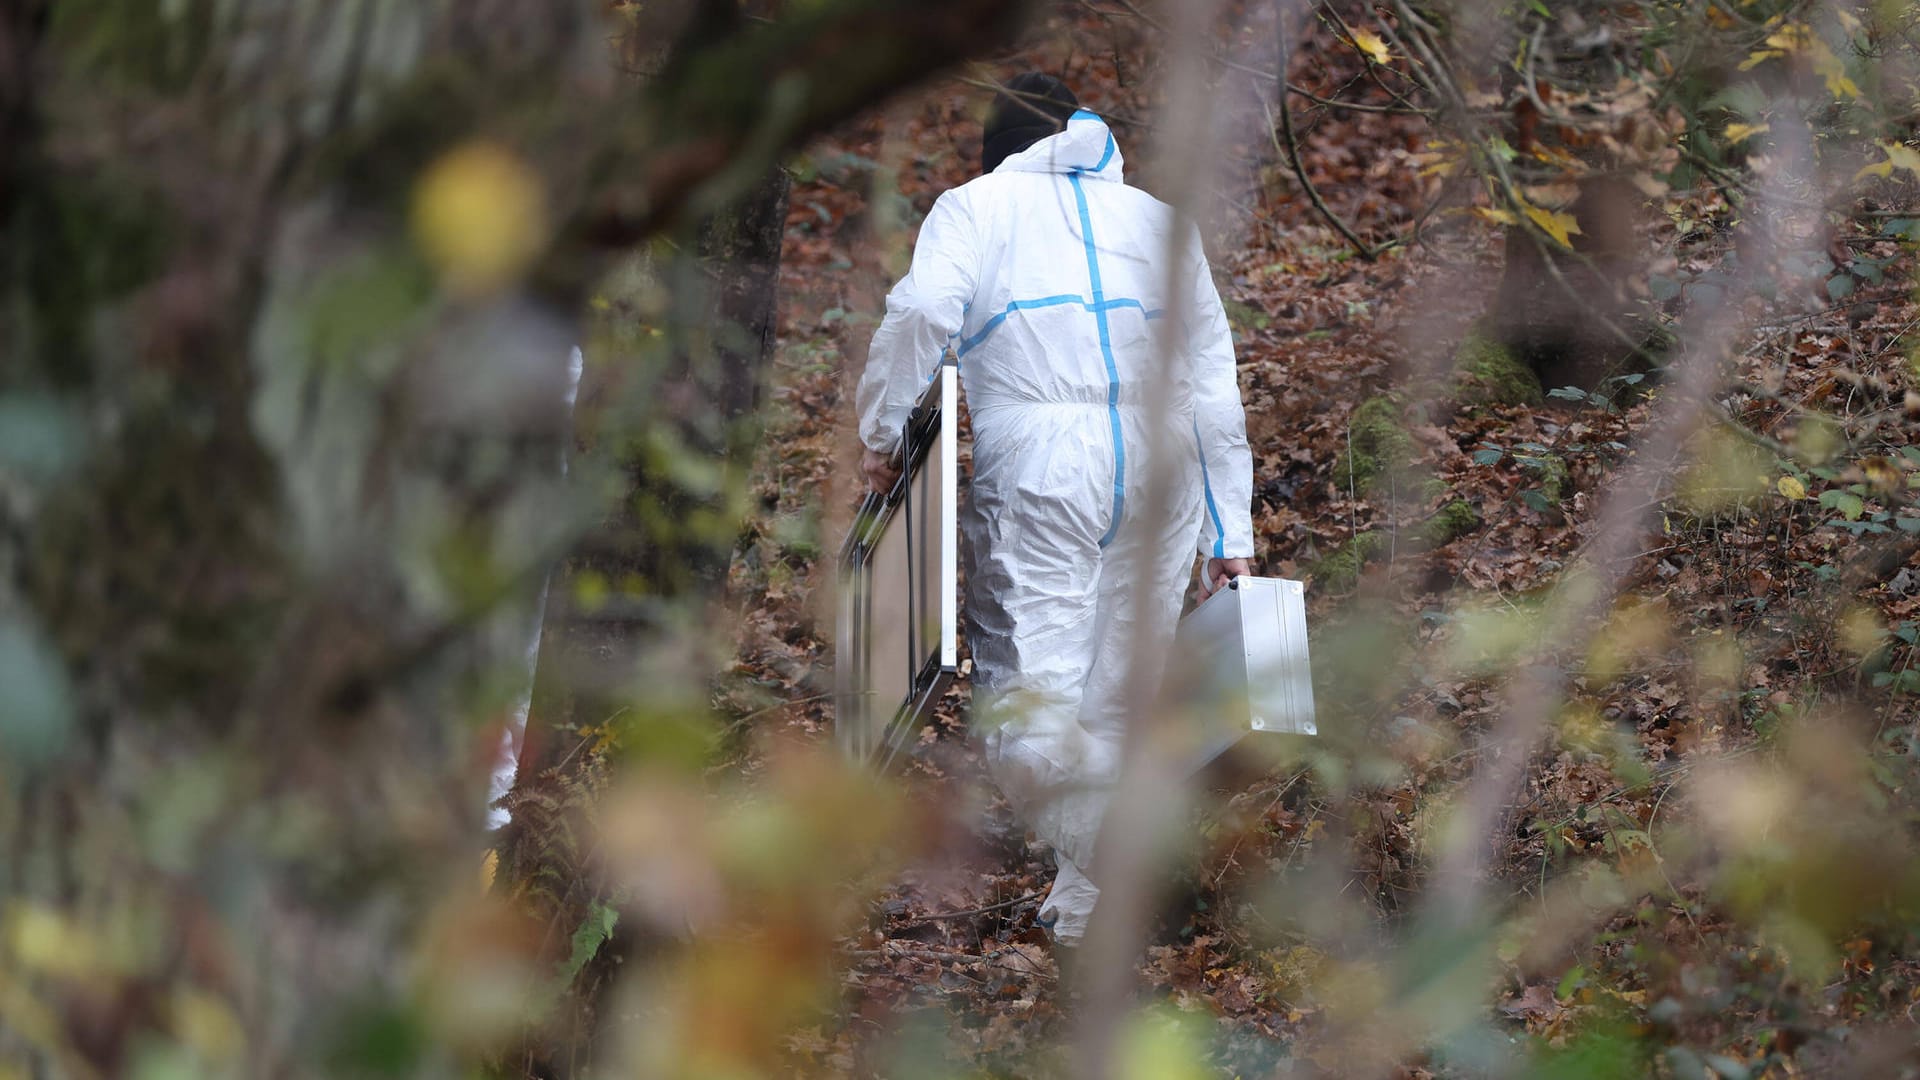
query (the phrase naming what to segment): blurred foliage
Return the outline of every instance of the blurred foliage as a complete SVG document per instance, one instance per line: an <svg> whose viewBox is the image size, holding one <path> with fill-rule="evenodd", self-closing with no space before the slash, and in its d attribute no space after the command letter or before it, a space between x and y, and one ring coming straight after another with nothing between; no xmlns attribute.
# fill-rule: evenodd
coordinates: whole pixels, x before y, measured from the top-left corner
<svg viewBox="0 0 1920 1080"><path fill-rule="evenodd" d="M958 851L1033 857L937 729L910 784L850 771L808 735L803 707L822 696L811 589L834 541L829 436L841 345L872 328L850 288L782 343L774 400L760 360L772 345L766 256L744 253L788 226L785 179L771 173L802 141L956 59L998 47L1024 4L25 0L0 10L0 1076L1057 1075L1073 1064L1053 965L1027 914L1043 879L931 913L874 901L902 882L968 900L981 877ZM1456 350L1492 392L1421 402L1422 386L1349 386L1360 406L1283 434L1328 440L1323 459L1263 475L1320 520L1263 532L1269 555L1304 565L1316 533L1315 682L1323 735L1254 766L1258 778L1200 803L1191 842L1156 869L1166 908L1138 965L1146 999L1118 1025L1120 1073L1145 1076L1270 1074L1609 1077L1898 1074L1916 995L1920 454L1905 434L1915 410L1906 330L1872 338L1912 307L1914 10L1757 2L1317 6L1286 84L1321 69L1341 80L1312 83L1335 111L1418 123L1419 139L1345 128L1390 149L1352 188L1404 183L1427 200L1257 253L1231 299L1251 369L1373 317L1347 289L1362 262L1391 264L1446 230L1499 225L1518 308ZM1647 549L1607 593L1577 544L1632 444L1645 438L1695 317L1726 302L1747 359L1649 505ZM795 219L842 223L857 208L875 254L830 247L809 266L827 276L895 273L931 178L957 171L949 134L937 154L811 150ZM1118 82L1163 29L1125 4L1048 10L1073 47L1038 53ZM483 830L486 774L528 689L528 629L544 622L527 770L505 834ZM1549 671L1557 693L1533 742L1501 743L1518 675ZM1491 836L1470 827L1478 787L1502 762L1520 762ZM1446 904L1452 860L1489 851L1464 914ZM1297 163L1339 139L1247 139ZM1126 25L1109 49L1082 48L1080 18ZM1259 281L1311 281L1288 305L1255 303ZM1595 310L1591 337L1554 336L1568 311ZM568 350L585 347L578 399L569 407ZM1260 6L1226 5L1229 42Z"/></svg>
<svg viewBox="0 0 1920 1080"><path fill-rule="evenodd" d="M1004 35L1020 5L990 0L937 12L889 0L796 4L483 3L25 0L0 18L0 822L0 1076L469 1076L481 1069L577 1070L587 1039L542 1028L658 923L620 916L586 817L618 765L655 762L694 800L721 733L706 702L718 652L697 638L738 531L767 316L786 194L777 159L802 137ZM563 620L586 612L630 638L629 650L546 681L598 710L534 725L570 764L527 800L551 805L537 861L510 843L487 855L484 784L530 679L528 640L553 564ZM711 853L744 878L746 855L819 839L765 831L807 817L824 780L804 781ZM549 927L533 893L567 896L568 926ZM575 409L567 354L581 343L588 359ZM834 51L845 45L867 57L854 71ZM671 551L709 568L687 579ZM797 920L828 918L827 896Z"/></svg>

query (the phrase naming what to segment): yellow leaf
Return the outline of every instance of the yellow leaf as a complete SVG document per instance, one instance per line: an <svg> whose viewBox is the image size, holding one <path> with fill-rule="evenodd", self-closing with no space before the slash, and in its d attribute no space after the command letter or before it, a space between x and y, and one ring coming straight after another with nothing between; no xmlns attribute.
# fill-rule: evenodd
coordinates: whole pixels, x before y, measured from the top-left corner
<svg viewBox="0 0 1920 1080"><path fill-rule="evenodd" d="M102 966L98 936L55 909L34 904L16 904L7 914L5 921L5 942L13 960L21 969L73 976L93 973Z"/></svg>
<svg viewBox="0 0 1920 1080"><path fill-rule="evenodd" d="M1739 66L1738 70L1744 72L1756 67L1767 60L1785 55L1782 51L1775 49L1762 49L1752 52Z"/></svg>
<svg viewBox="0 0 1920 1080"><path fill-rule="evenodd" d="M1463 158L1459 144L1446 140L1434 140L1427 143L1423 151L1412 156L1412 160L1420 165L1419 172L1421 176L1450 176L1458 170Z"/></svg>
<svg viewBox="0 0 1920 1080"><path fill-rule="evenodd" d="M1537 226L1564 247L1571 248L1570 235L1581 234L1581 230L1574 215L1530 205L1523 208L1527 217Z"/></svg>
<svg viewBox="0 0 1920 1080"><path fill-rule="evenodd" d="M1510 211L1485 207L1475 207L1475 213L1487 219L1508 226L1518 225L1520 220Z"/></svg>
<svg viewBox="0 0 1920 1080"><path fill-rule="evenodd" d="M1776 482L1775 487L1779 494L1790 500L1800 500L1806 498L1807 494L1804 484L1798 478L1788 475L1783 475Z"/></svg>
<svg viewBox="0 0 1920 1080"><path fill-rule="evenodd" d="M1894 169L1901 169L1920 177L1920 151L1898 142L1884 142L1879 145L1887 156L1885 160L1862 168L1855 176L1856 180L1869 175L1879 176L1883 178L1890 177Z"/></svg>
<svg viewBox="0 0 1920 1080"><path fill-rule="evenodd" d="M1391 53L1381 38L1369 30L1356 28L1352 33L1352 40L1356 47L1374 63L1384 65L1391 61Z"/></svg>
<svg viewBox="0 0 1920 1080"><path fill-rule="evenodd" d="M1771 129L1769 124L1760 124L1729 123L1725 129L1725 135L1730 145L1737 145L1756 135L1766 133Z"/></svg>
<svg viewBox="0 0 1920 1080"><path fill-rule="evenodd" d="M177 990L172 1000L174 1029L184 1043L196 1051L201 1060L211 1063L230 1063L244 1047L246 1037L243 1027L231 1008L217 996L191 987Z"/></svg>
<svg viewBox="0 0 1920 1080"><path fill-rule="evenodd" d="M496 876L499 862L497 850L489 849L483 858L481 870L481 890L483 894L490 892Z"/></svg>
<svg viewBox="0 0 1920 1080"><path fill-rule="evenodd" d="M1844 63L1833 51L1830 46L1805 23L1791 22L1782 25L1766 38L1765 43L1769 48L1756 51L1741 65L1741 70L1747 70L1769 58L1789 54L1805 55L1815 72L1822 76L1830 93L1837 98L1859 98L1862 92L1846 73Z"/></svg>
<svg viewBox="0 0 1920 1080"><path fill-rule="evenodd" d="M1817 57L1814 64L1816 71L1822 75L1826 82L1829 92L1837 98L1847 98L1858 99L1862 97L1860 89L1845 73L1840 61L1830 51L1826 51L1826 63Z"/></svg>
<svg viewBox="0 0 1920 1080"><path fill-rule="evenodd" d="M1445 139L1433 139L1426 142L1422 150L1411 156L1411 161L1419 165L1419 173L1423 176L1450 176L1457 172L1465 160L1464 145L1456 141Z"/></svg>
<svg viewBox="0 0 1920 1080"><path fill-rule="evenodd" d="M1836 635L1844 648L1857 656L1863 657L1872 654L1882 646L1887 636L1887 630L1884 622L1878 613L1869 608L1856 606L1843 613L1836 627Z"/></svg>
<svg viewBox="0 0 1920 1080"><path fill-rule="evenodd" d="M470 142L441 155L420 179L413 194L412 231L426 257L453 290L467 293L492 291L511 283L546 244L548 227L545 192L540 179L528 165L506 148L488 142Z"/></svg>
<svg viewBox="0 0 1920 1080"><path fill-rule="evenodd" d="M595 571L588 570L575 576L573 583L575 604L583 611L594 612L605 606L611 596L612 588L605 576Z"/></svg>
<svg viewBox="0 0 1920 1080"><path fill-rule="evenodd" d="M1830 94L1838 98L1859 99L1862 95L1859 88L1846 73L1845 64L1823 40L1809 36L1808 50L1814 70L1823 77Z"/></svg>

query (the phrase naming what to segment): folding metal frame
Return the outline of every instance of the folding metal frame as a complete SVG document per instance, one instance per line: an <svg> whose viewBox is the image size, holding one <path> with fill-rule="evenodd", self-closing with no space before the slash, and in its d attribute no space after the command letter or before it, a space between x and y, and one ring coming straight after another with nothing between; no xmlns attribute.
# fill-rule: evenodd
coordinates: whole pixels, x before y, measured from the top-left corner
<svg viewBox="0 0 1920 1080"><path fill-rule="evenodd" d="M901 476L889 493L867 493L842 548L836 655L837 741L850 758L885 768L914 738L957 673L958 551L957 363L949 352L905 425Z"/></svg>

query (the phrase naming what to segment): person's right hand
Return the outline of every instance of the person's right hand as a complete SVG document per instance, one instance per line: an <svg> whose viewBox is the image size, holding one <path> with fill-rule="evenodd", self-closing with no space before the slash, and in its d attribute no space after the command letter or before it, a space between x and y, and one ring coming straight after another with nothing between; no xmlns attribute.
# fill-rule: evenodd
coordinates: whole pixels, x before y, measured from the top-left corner
<svg viewBox="0 0 1920 1080"><path fill-rule="evenodd" d="M1201 577L1201 587L1204 598L1224 588L1234 577L1251 575L1250 560L1243 558L1222 559L1218 558L1208 558Z"/></svg>
<svg viewBox="0 0 1920 1080"><path fill-rule="evenodd" d="M860 466L871 491L884 495L892 489L900 474L900 469L895 456L880 454L870 449L864 449Z"/></svg>

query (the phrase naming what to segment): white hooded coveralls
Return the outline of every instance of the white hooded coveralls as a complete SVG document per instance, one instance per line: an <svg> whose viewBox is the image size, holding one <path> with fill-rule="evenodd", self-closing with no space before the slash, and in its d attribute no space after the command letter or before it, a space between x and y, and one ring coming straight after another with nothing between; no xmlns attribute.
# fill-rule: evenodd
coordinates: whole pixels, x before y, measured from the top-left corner
<svg viewBox="0 0 1920 1080"><path fill-rule="evenodd" d="M1165 401L1148 400L1161 384L1158 321L1165 318L1174 215L1171 207L1123 182L1121 155L1104 120L1081 109L1060 132L1008 158L993 172L940 195L921 228L909 273L891 292L857 392L862 442L881 454L896 452L907 416L949 348L956 354L974 431L973 480L962 520L967 548L966 606L976 712L994 779L1055 853L1061 871L1040 914L1060 941L1076 942L1098 894L1086 872L1117 768L1134 660L1160 661L1171 639L1195 555L1251 558L1251 469L1229 326L1196 236L1183 246L1186 326L1168 335L1171 353ZM1143 514L1155 423L1173 456L1170 513L1156 521Z"/></svg>

